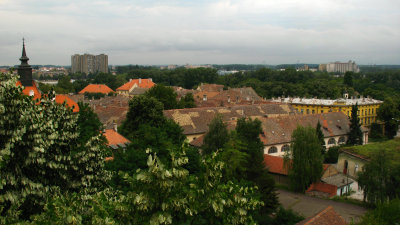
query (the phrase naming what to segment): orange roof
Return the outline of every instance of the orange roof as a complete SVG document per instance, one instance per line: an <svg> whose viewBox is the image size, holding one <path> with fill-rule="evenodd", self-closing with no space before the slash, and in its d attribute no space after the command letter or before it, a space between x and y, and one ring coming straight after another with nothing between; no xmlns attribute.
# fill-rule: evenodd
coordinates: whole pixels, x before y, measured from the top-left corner
<svg viewBox="0 0 400 225"><path fill-rule="evenodd" d="M349 224L344 220L344 218L334 211L333 207L332 206L328 206L328 207L310 218L308 218L296 224L299 225L328 225L326 224L333 225L345 225Z"/></svg>
<svg viewBox="0 0 400 225"><path fill-rule="evenodd" d="M118 91L129 91L136 83L137 87L144 88L150 88L154 86L156 84L150 79L133 79L116 89Z"/></svg>
<svg viewBox="0 0 400 225"><path fill-rule="evenodd" d="M65 95L56 95L55 99L56 103L60 104L64 104L62 103L66 102L66 106L71 107L69 108L73 108L73 112L79 112L79 107L77 103L67 96Z"/></svg>
<svg viewBox="0 0 400 225"><path fill-rule="evenodd" d="M112 145L116 146L118 148L119 145L125 146L124 145L131 142L120 134L118 133L113 129L106 129L104 133L103 134L106 138L108 142L108 146L114 147Z"/></svg>
<svg viewBox="0 0 400 225"><path fill-rule="evenodd" d="M315 182L317 183L312 183L308 189L307 188L306 192L315 191L321 192L329 194L329 198L330 197L336 196L337 192L337 186L331 184L319 182Z"/></svg>
<svg viewBox="0 0 400 225"><path fill-rule="evenodd" d="M41 94L34 81L32 81L32 86L28 86L24 87L23 91L22 91L24 95L31 96L33 95L33 99L35 100L39 98L41 98ZM17 81L16 86L22 86L21 82L19 81Z"/></svg>
<svg viewBox="0 0 400 225"><path fill-rule="evenodd" d="M264 163L269 170L269 172L274 173L285 175L288 175L288 171L287 167L284 166L284 158L276 156L272 156L267 154L264 154Z"/></svg>
<svg viewBox="0 0 400 225"><path fill-rule="evenodd" d="M84 94L85 92L92 93L99 93L108 94L110 92L114 92L113 90L106 85L102 84L89 84L89 85L84 88L84 89L79 92L79 94Z"/></svg>

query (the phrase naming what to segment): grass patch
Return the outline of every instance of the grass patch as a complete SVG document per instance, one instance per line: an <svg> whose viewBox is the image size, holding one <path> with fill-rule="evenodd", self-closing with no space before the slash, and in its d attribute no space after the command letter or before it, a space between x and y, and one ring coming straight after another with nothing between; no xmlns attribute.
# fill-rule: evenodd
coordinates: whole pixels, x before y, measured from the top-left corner
<svg viewBox="0 0 400 225"><path fill-rule="evenodd" d="M330 199L337 202L340 202L347 203L357 205L363 207L367 207L367 204L365 202L355 199L348 198L347 196L335 196Z"/></svg>
<svg viewBox="0 0 400 225"><path fill-rule="evenodd" d="M354 146L344 147L341 149L346 150L347 150L355 153L361 155L371 158L378 152L383 149L390 157L392 162L396 164L400 164L400 138L396 138L388 141L385 141L372 143L365 145Z"/></svg>

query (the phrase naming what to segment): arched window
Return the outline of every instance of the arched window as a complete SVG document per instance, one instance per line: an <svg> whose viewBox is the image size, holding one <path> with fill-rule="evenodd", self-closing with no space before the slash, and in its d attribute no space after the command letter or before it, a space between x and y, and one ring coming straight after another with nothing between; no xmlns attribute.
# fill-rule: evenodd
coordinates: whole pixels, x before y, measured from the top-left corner
<svg viewBox="0 0 400 225"><path fill-rule="evenodd" d="M289 145L283 145L281 149L281 152L285 152L289 151L290 148Z"/></svg>
<svg viewBox="0 0 400 225"><path fill-rule="evenodd" d="M268 154L277 153L277 148L274 146L273 146L269 148L268 153Z"/></svg>
<svg viewBox="0 0 400 225"><path fill-rule="evenodd" d="M341 144L345 143L345 138L346 137L342 136L340 137L339 138L338 143Z"/></svg>
<svg viewBox="0 0 400 225"><path fill-rule="evenodd" d="M336 142L334 138L330 138L328 141L328 143L329 145L336 144Z"/></svg>

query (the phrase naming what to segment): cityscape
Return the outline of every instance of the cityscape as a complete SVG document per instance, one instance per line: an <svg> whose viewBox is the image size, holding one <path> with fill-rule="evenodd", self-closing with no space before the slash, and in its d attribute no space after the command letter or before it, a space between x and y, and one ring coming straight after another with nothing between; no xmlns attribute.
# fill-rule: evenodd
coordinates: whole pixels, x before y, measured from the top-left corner
<svg viewBox="0 0 400 225"><path fill-rule="evenodd" d="M337 1L318 2L313 0L300 3L291 1L225 0L197 2L193 1L94 1L85 3L72 1L6 1L0 1L0 11L5 19L0 22L10 36L1 37L0 79L0 224L296 224L398 224L400 216L400 47L397 43L400 36L399 3L391 0L380 2L348 2L345 8ZM373 11L374 17L366 16Z"/></svg>

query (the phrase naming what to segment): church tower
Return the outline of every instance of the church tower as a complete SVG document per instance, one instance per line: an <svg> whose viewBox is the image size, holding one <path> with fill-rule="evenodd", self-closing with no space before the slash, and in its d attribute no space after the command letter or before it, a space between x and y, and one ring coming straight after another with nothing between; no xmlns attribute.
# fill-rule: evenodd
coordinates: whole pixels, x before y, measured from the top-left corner
<svg viewBox="0 0 400 225"><path fill-rule="evenodd" d="M20 59L21 63L18 67L18 73L20 77L21 84L26 87L30 86L34 86L33 82L32 73L32 68L28 63L29 58L26 56L26 52L25 48L24 39L23 40L23 44L22 55Z"/></svg>

